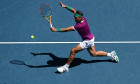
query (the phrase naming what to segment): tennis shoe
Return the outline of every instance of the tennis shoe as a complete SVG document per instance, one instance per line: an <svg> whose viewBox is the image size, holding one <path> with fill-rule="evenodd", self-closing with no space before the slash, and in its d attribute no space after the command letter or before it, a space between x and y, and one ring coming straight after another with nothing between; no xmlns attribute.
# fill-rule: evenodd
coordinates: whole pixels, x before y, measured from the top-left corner
<svg viewBox="0 0 140 84"><path fill-rule="evenodd" d="M113 51L111 52L112 58L112 59L116 61L118 64L119 60L119 59L115 51Z"/></svg>
<svg viewBox="0 0 140 84"><path fill-rule="evenodd" d="M69 70L66 66L62 66L58 68L57 67L57 71L61 73L66 72L70 71Z"/></svg>

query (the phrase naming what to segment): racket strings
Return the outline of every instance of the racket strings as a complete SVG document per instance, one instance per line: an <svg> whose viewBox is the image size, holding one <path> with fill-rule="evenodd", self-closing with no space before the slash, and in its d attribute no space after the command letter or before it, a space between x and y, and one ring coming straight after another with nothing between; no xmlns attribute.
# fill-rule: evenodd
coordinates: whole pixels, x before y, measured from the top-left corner
<svg viewBox="0 0 140 84"><path fill-rule="evenodd" d="M51 18L52 13L51 8L47 5L45 5L41 7L41 12L42 16L47 18Z"/></svg>

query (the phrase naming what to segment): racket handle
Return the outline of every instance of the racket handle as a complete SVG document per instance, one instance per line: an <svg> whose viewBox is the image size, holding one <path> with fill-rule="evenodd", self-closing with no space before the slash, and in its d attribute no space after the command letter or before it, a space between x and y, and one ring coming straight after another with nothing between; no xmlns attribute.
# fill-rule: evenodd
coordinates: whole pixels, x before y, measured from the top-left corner
<svg viewBox="0 0 140 84"><path fill-rule="evenodd" d="M51 23L50 24L51 29L53 27Z"/></svg>

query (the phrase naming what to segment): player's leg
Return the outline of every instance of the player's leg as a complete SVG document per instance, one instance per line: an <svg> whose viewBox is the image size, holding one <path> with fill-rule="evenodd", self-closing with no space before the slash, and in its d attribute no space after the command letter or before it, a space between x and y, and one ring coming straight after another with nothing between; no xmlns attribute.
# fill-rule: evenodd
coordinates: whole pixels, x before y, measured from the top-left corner
<svg viewBox="0 0 140 84"><path fill-rule="evenodd" d="M96 51L95 49L95 45L94 45L91 47L87 48L87 49L91 56L107 56L111 58L117 62L119 62L119 59L115 51L113 51L110 53L109 53L102 51Z"/></svg>
<svg viewBox="0 0 140 84"><path fill-rule="evenodd" d="M67 64L69 64L70 65L74 58L76 53L78 53L78 52L83 50L80 45L79 43L78 45L71 50L69 58L67 62Z"/></svg>
<svg viewBox="0 0 140 84"><path fill-rule="evenodd" d="M88 51L91 56L107 56L107 52L101 51L96 51L95 49L95 45L94 45L91 47L87 48Z"/></svg>
<svg viewBox="0 0 140 84"><path fill-rule="evenodd" d="M58 71L62 73L63 72L67 72L69 69L69 67L75 56L75 54L82 50L83 50L81 46L80 45L79 43L78 45L71 50L70 55L67 62L64 66L57 68Z"/></svg>

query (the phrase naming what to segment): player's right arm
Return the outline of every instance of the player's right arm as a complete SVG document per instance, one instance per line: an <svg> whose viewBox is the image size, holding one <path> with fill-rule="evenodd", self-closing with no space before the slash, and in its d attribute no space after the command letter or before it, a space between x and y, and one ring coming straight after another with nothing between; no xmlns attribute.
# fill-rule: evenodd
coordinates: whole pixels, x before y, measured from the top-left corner
<svg viewBox="0 0 140 84"><path fill-rule="evenodd" d="M51 27L51 31L54 32L66 32L71 31L75 31L73 26L69 26L71 27L63 28L57 28L57 29L53 27Z"/></svg>
<svg viewBox="0 0 140 84"><path fill-rule="evenodd" d="M59 2L62 7L67 9L73 13L76 13L76 10L73 8L69 6L65 5L60 1Z"/></svg>

